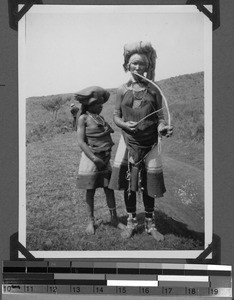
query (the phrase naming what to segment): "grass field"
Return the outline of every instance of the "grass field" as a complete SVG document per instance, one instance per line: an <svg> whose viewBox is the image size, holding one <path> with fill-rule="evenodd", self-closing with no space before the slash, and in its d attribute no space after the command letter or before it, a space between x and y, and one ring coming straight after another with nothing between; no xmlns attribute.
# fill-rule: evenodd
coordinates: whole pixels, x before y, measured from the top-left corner
<svg viewBox="0 0 234 300"><path fill-rule="evenodd" d="M201 249L203 245L203 232L189 229L186 223L182 222L180 217L175 214L168 215L169 210L164 209L163 202L159 202L157 213L156 224L166 238L163 242L157 243L148 235L144 231L143 225L144 219L142 201L138 197L138 219L140 223L139 232L127 241L121 239L120 230L111 227L109 223L109 214L102 189L96 190L95 203L95 216L98 224L94 237L86 236L84 232L87 221L84 198L85 191L76 189L76 176L81 152L78 147L76 134L72 129L72 120L70 112L70 104L73 100L71 95L61 95L63 104L58 111L57 117L50 111L45 109L41 104L51 99L52 96L42 97L35 97L27 99L26 112L26 123L27 141L26 154L27 158L26 169L26 181L27 241L27 249L32 250L163 250L167 249L178 250L188 250ZM189 165L202 171L204 167L204 94L203 73L196 73L172 78L159 82L161 88L171 104L170 108L175 131L172 138L163 140L163 154L175 160ZM120 135L120 131L113 122L112 117L115 99L115 90L113 89L109 100L105 105L102 114L114 129L113 139L115 143L112 155L113 160ZM115 191L117 209L121 222L126 223L126 213L124 207L122 191ZM190 203L192 197L187 193L188 200L183 199L184 203ZM204 203L200 203L198 210L202 208ZM182 213L186 215L186 204ZM169 193L171 187L167 186Z"/></svg>

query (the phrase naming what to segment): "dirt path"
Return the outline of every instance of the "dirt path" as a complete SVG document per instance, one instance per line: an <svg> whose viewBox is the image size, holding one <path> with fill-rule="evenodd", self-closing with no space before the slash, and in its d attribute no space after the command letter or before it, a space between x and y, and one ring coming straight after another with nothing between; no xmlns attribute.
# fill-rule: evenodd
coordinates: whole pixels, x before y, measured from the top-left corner
<svg viewBox="0 0 234 300"><path fill-rule="evenodd" d="M156 209L158 209L165 214L162 218L163 219L168 217L185 225L183 231L187 230L198 232L204 232L204 170L198 168L191 164L170 157L164 154L162 154L165 185L167 190L163 198L156 200ZM115 147L116 149L120 135L120 134L116 136L116 143ZM141 203L138 203L139 207L143 209ZM171 223L175 225L175 221ZM113 153L112 158L114 158L114 153Z"/></svg>
<svg viewBox="0 0 234 300"><path fill-rule="evenodd" d="M185 163L165 156L163 157L164 175L167 191L165 194L164 198L157 203L157 207L167 215L177 221L185 224L189 230L200 232L204 232L204 171Z"/></svg>

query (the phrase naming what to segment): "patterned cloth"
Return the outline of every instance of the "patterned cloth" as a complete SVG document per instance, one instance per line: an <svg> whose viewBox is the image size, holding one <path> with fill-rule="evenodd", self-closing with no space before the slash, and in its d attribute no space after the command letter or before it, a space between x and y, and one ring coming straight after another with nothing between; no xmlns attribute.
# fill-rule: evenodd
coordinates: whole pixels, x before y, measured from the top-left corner
<svg viewBox="0 0 234 300"><path fill-rule="evenodd" d="M132 191L137 191L144 188L144 192L151 197L162 197L164 192L166 191L164 183L163 173L162 169L161 158L158 152L158 126L165 122L162 111L160 113L154 114L140 122L136 132L127 132L123 131L123 137L120 142L116 155L109 187L116 190L122 189ZM141 100L138 106L133 104L140 101L134 97L133 85L131 81L120 87L122 97L120 110L124 121L133 121L137 122L151 113L156 111L162 107L161 96L158 91L150 85L146 85L145 88L147 92Z"/></svg>
<svg viewBox="0 0 234 300"><path fill-rule="evenodd" d="M139 171L138 167L134 167L132 164L131 175L128 179L128 152L123 136L121 136L112 169L112 175L110 181L109 188L116 190L127 190L129 186L129 180L131 180L131 191L138 191L139 188L143 187L145 192L151 197L156 197L154 198L162 197L166 190L165 188L162 167L162 163L161 156L159 153L157 145L149 152L143 161L142 169L141 171L142 173L140 177L142 181L139 181L138 173Z"/></svg>
<svg viewBox="0 0 234 300"><path fill-rule="evenodd" d="M110 154L100 153L99 156L100 158L103 154L103 159L107 160L106 161L106 167L103 171L99 171L94 163L82 152L78 171L77 183L77 187L80 189L95 189L101 187L108 187L109 181L111 174L111 167L109 162Z"/></svg>

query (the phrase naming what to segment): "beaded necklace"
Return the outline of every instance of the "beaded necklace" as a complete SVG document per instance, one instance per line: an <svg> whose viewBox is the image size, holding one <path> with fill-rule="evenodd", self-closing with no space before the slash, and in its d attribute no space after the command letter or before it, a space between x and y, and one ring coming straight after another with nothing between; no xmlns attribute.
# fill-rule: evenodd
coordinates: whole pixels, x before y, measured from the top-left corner
<svg viewBox="0 0 234 300"><path fill-rule="evenodd" d="M142 86L137 83L132 83L132 85L131 87L134 98L132 109L133 107L133 109L138 108L140 107L147 93L147 88L144 86Z"/></svg>
<svg viewBox="0 0 234 300"><path fill-rule="evenodd" d="M106 123L103 117L98 114L93 114L87 111L86 113L90 116L93 121L99 126L105 126Z"/></svg>
<svg viewBox="0 0 234 300"><path fill-rule="evenodd" d="M133 83L132 86L132 90L134 97L137 100L141 100L141 102L144 98L147 92L147 88L144 86L138 85L140 84Z"/></svg>

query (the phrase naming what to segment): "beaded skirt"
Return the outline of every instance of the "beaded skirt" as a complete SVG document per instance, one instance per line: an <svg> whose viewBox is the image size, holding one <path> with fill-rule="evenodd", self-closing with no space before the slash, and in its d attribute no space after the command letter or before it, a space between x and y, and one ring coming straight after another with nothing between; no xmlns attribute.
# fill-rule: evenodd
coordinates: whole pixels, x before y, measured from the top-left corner
<svg viewBox="0 0 234 300"><path fill-rule="evenodd" d="M144 193L145 192L151 197L157 198L162 197L166 190L165 187L162 167L162 163L161 156L158 150L158 145L154 146L149 152L143 161L143 164L140 171L133 166L130 165L130 171L129 169L128 156L128 152L123 136L121 136L112 169L112 173L109 186L110 189L119 190L128 190L129 188L133 191L137 191L140 189L144 189Z"/></svg>

